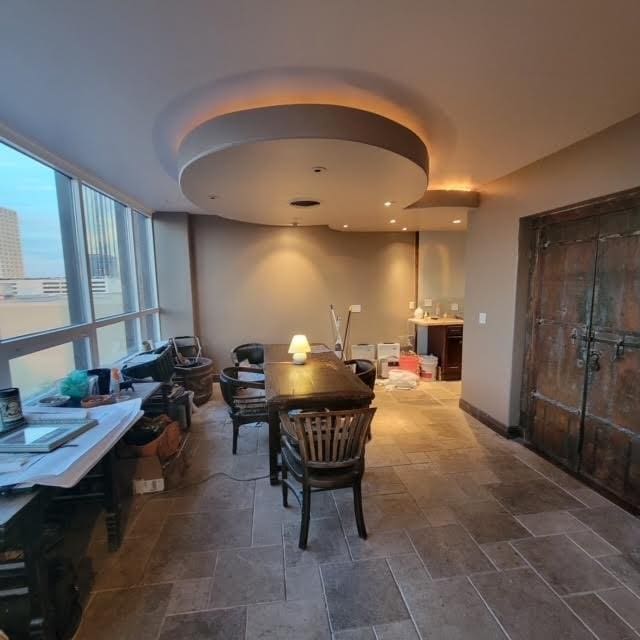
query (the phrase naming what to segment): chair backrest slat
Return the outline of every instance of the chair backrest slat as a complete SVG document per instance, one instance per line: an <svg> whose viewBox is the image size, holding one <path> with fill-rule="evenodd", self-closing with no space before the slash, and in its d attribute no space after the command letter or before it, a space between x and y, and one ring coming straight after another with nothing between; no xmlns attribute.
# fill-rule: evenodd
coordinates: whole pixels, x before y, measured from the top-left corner
<svg viewBox="0 0 640 640"><path fill-rule="evenodd" d="M296 435L299 442L301 455L305 463L318 467L355 462L362 458L366 439L376 408L365 408L342 411L331 411L308 413L303 413L291 415L283 413L281 418L286 424L286 429Z"/></svg>

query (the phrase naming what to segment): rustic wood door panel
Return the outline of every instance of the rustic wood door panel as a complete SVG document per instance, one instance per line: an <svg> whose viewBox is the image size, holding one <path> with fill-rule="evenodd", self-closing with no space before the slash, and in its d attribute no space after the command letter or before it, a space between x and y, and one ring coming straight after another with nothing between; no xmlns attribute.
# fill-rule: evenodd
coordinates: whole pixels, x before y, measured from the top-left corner
<svg viewBox="0 0 640 640"><path fill-rule="evenodd" d="M585 380L586 339L592 303L594 268L597 244L597 226L590 221L570 224L568 229L556 224L542 231L538 264L538 276L535 297L537 307L532 344L534 357L528 437L534 445L553 458L575 470L579 465L580 426Z"/></svg>
<svg viewBox="0 0 640 640"><path fill-rule="evenodd" d="M581 325L560 324L542 321L536 329L535 341L536 361L536 371L534 397L544 399L550 402L560 404L577 411L580 409L584 387L584 343L581 337L585 332L585 328Z"/></svg>
<svg viewBox="0 0 640 640"><path fill-rule="evenodd" d="M583 445L580 468L582 473L636 506L640 506L638 446L640 446L640 215L631 212L606 217L603 222L597 257L590 355L588 366Z"/></svg>
<svg viewBox="0 0 640 640"><path fill-rule="evenodd" d="M550 245L544 249L541 261L541 285L538 317L548 321L556 321L584 325L588 322L591 307L592 297L593 272L596 247L595 239L591 242L581 242L572 244Z"/></svg>
<svg viewBox="0 0 640 640"><path fill-rule="evenodd" d="M627 483L626 479L632 438L629 434L606 423L601 422L587 416L584 421L583 443L581 453L580 471L603 487L622 497L626 492Z"/></svg>
<svg viewBox="0 0 640 640"><path fill-rule="evenodd" d="M640 508L640 189L565 212L568 223L558 217L541 222L538 232L536 266L532 275L531 326L528 361L527 436L537 448L635 506Z"/></svg>
<svg viewBox="0 0 640 640"><path fill-rule="evenodd" d="M579 412L570 410L564 407L560 407L541 398L534 398L532 403L533 413L532 430L533 440L538 448L542 450L559 462L572 469L577 469L579 461L579 449L581 425L581 416Z"/></svg>
<svg viewBox="0 0 640 640"><path fill-rule="evenodd" d="M599 241L598 264L594 298L593 326L603 330L609 329L625 333L640 333L640 236L635 235L603 238Z"/></svg>

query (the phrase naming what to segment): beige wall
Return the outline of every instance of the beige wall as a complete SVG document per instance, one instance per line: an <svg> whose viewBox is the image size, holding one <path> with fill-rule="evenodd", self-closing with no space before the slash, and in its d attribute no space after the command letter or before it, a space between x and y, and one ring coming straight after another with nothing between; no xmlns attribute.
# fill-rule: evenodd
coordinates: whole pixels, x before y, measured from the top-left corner
<svg viewBox="0 0 640 640"><path fill-rule="evenodd" d="M195 264L195 281L198 312L197 326L217 369L230 365L229 352L233 346L248 341L287 342L294 333L305 333L311 341L330 342L329 304L333 303L342 314L350 304L362 304L362 313L354 316L350 342L398 341L400 335L407 335L408 302L414 299L415 277L415 235L404 233L345 233L332 231L324 227L271 227L238 223L211 216L191 216Z"/></svg>
<svg viewBox="0 0 640 640"><path fill-rule="evenodd" d="M173 336L194 335L194 311L189 251L189 217L187 213L173 212L158 212L153 215L154 241L156 260L161 329L161 336L165 338Z"/></svg>
<svg viewBox="0 0 640 640"><path fill-rule="evenodd" d="M640 114L482 188L483 197L480 208L470 214L466 253L465 326L462 397L505 425L516 425L519 418L519 400L524 336L523 315L526 305L526 295L517 296L518 282L525 283L524 264L519 267L519 223L521 217L640 185ZM487 312L487 325L478 324L478 312Z"/></svg>
<svg viewBox="0 0 640 640"><path fill-rule="evenodd" d="M465 282L465 255L466 233L449 231L422 231L419 235L419 270L418 303L422 306L425 298L432 299L434 307L438 301L441 305L441 312L456 313L451 311L450 304L456 302L459 306L459 311L463 311Z"/></svg>

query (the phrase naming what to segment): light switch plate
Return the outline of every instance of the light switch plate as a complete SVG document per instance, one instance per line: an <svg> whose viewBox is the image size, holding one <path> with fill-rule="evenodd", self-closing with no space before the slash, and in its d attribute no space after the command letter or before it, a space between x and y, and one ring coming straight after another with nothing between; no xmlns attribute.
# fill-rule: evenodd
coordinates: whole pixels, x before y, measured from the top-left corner
<svg viewBox="0 0 640 640"><path fill-rule="evenodd" d="M360 313L361 311L361 305L359 304L353 304L352 306L351 304L349 310L353 313Z"/></svg>
<svg viewBox="0 0 640 640"><path fill-rule="evenodd" d="M410 301L409 304L409 310L415 310L416 306L416 305L414 301Z"/></svg>
<svg viewBox="0 0 640 640"><path fill-rule="evenodd" d="M431 299L425 299L424 302L424 306L427 307L432 307L433 305L433 300Z"/></svg>
<svg viewBox="0 0 640 640"><path fill-rule="evenodd" d="M458 305L457 303L452 303L451 306L451 310L454 311L458 311L459 306Z"/></svg>
<svg viewBox="0 0 640 640"><path fill-rule="evenodd" d="M479 315L479 324L486 324L487 318L487 314L484 312L480 312Z"/></svg>

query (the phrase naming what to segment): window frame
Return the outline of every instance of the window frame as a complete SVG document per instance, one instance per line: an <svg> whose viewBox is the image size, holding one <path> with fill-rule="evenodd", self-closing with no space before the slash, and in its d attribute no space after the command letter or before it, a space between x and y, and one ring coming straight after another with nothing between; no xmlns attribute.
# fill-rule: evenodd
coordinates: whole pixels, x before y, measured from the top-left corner
<svg viewBox="0 0 640 640"><path fill-rule="evenodd" d="M78 346L74 351L76 368L86 369L119 364L131 356L126 354L117 362L100 362L97 335L98 329L124 321L127 331L127 341L136 344L141 344L142 324L148 316L159 315L157 272L153 224L150 223L149 238L153 269L154 307L143 308L138 270L138 247L135 241L134 216L141 215L151 220L151 215L117 195L113 195L91 181L62 168L1 134L0 143L50 168L70 180L69 210L64 213L72 222L70 228L61 229L62 242L68 242L78 259L74 270L65 269L68 290L76 291L75 299L68 298L70 322L74 316L83 320L66 326L0 340L0 388L12 386L10 368L10 360L70 342ZM134 298L136 306L134 310L97 319L91 285L91 267L88 246L86 213L82 195L82 187L87 187L124 207L125 233L128 246L128 256L121 267L127 270L127 280L134 286L130 294ZM134 330L130 336L130 326Z"/></svg>

